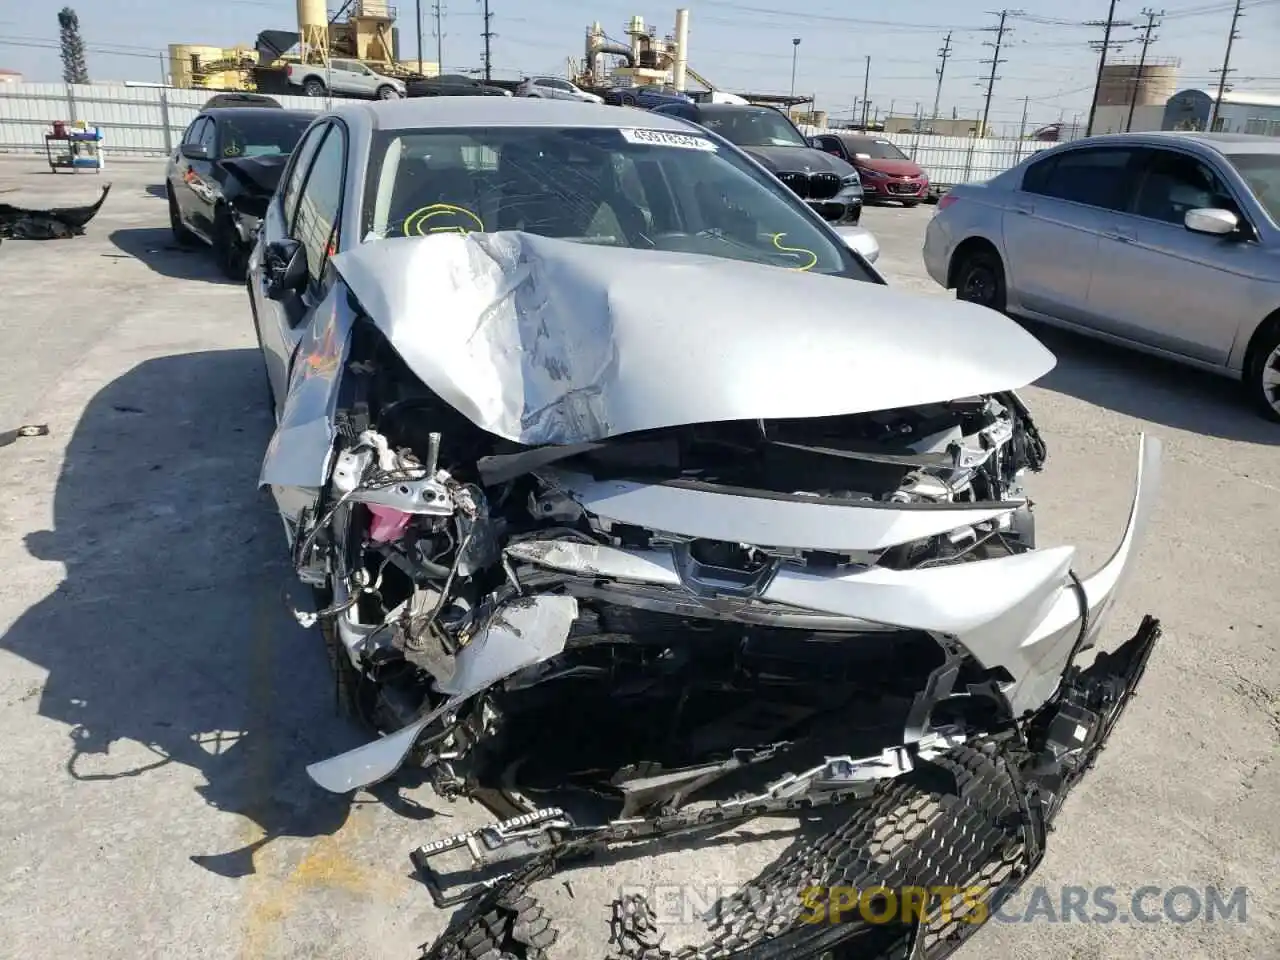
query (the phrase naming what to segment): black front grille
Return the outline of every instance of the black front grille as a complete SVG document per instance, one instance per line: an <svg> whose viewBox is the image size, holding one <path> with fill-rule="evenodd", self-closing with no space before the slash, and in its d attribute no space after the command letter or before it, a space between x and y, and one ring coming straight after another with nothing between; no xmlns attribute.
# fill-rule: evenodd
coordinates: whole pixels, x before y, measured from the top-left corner
<svg viewBox="0 0 1280 960"><path fill-rule="evenodd" d="M798 196L804 199L823 200L834 197L840 191L841 183L839 176L832 173L812 173L790 172L778 174L780 180Z"/></svg>

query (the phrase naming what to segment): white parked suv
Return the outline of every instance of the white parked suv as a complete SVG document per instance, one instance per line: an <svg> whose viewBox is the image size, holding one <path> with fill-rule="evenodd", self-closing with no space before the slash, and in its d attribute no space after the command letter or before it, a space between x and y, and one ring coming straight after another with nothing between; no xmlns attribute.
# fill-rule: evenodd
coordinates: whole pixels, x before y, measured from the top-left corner
<svg viewBox="0 0 1280 960"><path fill-rule="evenodd" d="M549 77L531 77L525 79L517 89L516 96L572 100L599 103L603 103L603 99L598 95L584 91L565 79Z"/></svg>
<svg viewBox="0 0 1280 960"><path fill-rule="evenodd" d="M406 96L405 84L400 79L380 74L361 61L350 59L331 58L328 65L292 63L287 66L287 77L291 85L301 87L307 96L320 97L330 93L340 96L365 98L390 99L402 98Z"/></svg>

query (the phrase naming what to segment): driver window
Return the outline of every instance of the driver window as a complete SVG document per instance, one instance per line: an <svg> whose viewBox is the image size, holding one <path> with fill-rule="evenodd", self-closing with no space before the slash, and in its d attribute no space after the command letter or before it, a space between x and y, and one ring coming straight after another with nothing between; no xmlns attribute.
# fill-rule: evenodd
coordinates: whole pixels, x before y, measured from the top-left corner
<svg viewBox="0 0 1280 960"><path fill-rule="evenodd" d="M201 133L209 126L210 122L207 117L198 117L191 125L187 131L183 141L185 145L197 144L201 142Z"/></svg>
<svg viewBox="0 0 1280 960"><path fill-rule="evenodd" d="M209 157L214 159L217 155L215 147L217 138L217 126L215 121L209 119L205 127L201 133L199 143L206 148Z"/></svg>
<svg viewBox="0 0 1280 960"><path fill-rule="evenodd" d="M1186 154L1164 150L1150 152L1133 211L1137 215L1179 225L1183 224L1187 210L1222 206L1229 201L1229 194L1219 179L1204 162Z"/></svg>
<svg viewBox="0 0 1280 960"><path fill-rule="evenodd" d="M839 157L842 153L838 139L832 136L822 136L817 139L819 147L822 151Z"/></svg>
<svg viewBox="0 0 1280 960"><path fill-rule="evenodd" d="M298 196L316 150L328 128L328 124L320 123L308 130L293 152L290 169L284 186L282 207L286 228L293 222Z"/></svg>
<svg viewBox="0 0 1280 960"><path fill-rule="evenodd" d="M339 238L338 234L346 154L344 130L336 125L331 125L328 134L317 151L299 198L298 208L291 235L301 242L306 251L308 271L316 284L322 280L329 257L335 252Z"/></svg>

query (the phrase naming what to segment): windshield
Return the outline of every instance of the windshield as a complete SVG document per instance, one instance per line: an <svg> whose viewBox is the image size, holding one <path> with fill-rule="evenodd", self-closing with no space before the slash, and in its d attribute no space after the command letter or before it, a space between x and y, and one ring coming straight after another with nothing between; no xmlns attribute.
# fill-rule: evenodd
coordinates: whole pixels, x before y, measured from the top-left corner
<svg viewBox="0 0 1280 960"><path fill-rule="evenodd" d="M1253 194L1266 211L1273 222L1280 224L1280 154L1235 154L1227 156L1230 162L1245 180Z"/></svg>
<svg viewBox="0 0 1280 960"><path fill-rule="evenodd" d="M850 154L856 155L865 154L871 159L890 160L908 160L907 156L889 140L875 138L845 138L845 145Z"/></svg>
<svg viewBox="0 0 1280 960"><path fill-rule="evenodd" d="M755 170L746 160L702 135L638 129L495 128L386 131L376 134L371 149L362 231L366 240L435 233L516 230L584 243L707 255L879 282L841 243L829 236L803 204L782 186Z"/></svg>
<svg viewBox="0 0 1280 960"><path fill-rule="evenodd" d="M770 109L750 110L713 110L703 109L700 123L736 145L743 146L789 146L808 147L807 143L794 127L780 114Z"/></svg>
<svg viewBox="0 0 1280 960"><path fill-rule="evenodd" d="M308 115L291 115L279 110L263 109L262 113L246 112L220 118L218 122L221 143L219 155L223 158L269 156L290 153L313 118Z"/></svg>

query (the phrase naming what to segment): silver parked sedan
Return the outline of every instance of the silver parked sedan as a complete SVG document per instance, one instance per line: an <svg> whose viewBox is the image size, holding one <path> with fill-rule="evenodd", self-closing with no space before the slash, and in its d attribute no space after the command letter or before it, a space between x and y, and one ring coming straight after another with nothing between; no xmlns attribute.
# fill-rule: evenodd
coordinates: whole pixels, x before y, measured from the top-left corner
<svg viewBox="0 0 1280 960"><path fill-rule="evenodd" d="M943 198L927 230L923 254L929 275L962 298L1242 379L1250 400L1268 417L1280 421L1280 139L1233 134L1147 133L1087 138L1044 151L987 182L957 186Z"/></svg>

